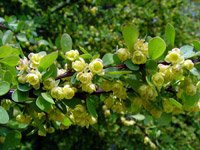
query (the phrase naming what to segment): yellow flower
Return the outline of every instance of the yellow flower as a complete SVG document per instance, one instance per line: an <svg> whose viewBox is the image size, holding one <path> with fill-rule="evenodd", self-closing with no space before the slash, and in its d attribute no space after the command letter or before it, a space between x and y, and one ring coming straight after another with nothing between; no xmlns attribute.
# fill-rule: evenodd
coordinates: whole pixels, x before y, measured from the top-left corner
<svg viewBox="0 0 200 150"><path fill-rule="evenodd" d="M132 62L135 64L145 64L147 60L146 56L140 51L134 51L132 58Z"/></svg>
<svg viewBox="0 0 200 150"><path fill-rule="evenodd" d="M97 59L93 60L89 65L89 68L92 73L95 74L101 75L103 72L103 63L101 59Z"/></svg>
<svg viewBox="0 0 200 150"><path fill-rule="evenodd" d="M117 50L117 55L118 57L122 62L130 58L130 52L127 50L129 49L121 48Z"/></svg>
<svg viewBox="0 0 200 150"><path fill-rule="evenodd" d="M65 53L67 59L71 61L74 61L78 58L79 54L78 50L71 50Z"/></svg>
<svg viewBox="0 0 200 150"><path fill-rule="evenodd" d="M74 62L72 62L72 67L75 71L80 72L84 70L87 65L84 60L85 59L79 58L79 60L77 60Z"/></svg>

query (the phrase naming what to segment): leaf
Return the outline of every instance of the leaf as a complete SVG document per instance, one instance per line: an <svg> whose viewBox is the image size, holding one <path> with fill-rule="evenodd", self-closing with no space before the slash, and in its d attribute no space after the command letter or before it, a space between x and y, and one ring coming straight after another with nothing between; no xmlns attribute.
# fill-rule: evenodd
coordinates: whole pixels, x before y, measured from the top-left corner
<svg viewBox="0 0 200 150"><path fill-rule="evenodd" d="M113 56L113 54L109 53L108 53L104 55L102 59L103 61L104 66L106 66L110 65L114 63Z"/></svg>
<svg viewBox="0 0 200 150"><path fill-rule="evenodd" d="M72 40L70 36L66 33L64 33L61 38L61 48L63 52L66 52L72 49Z"/></svg>
<svg viewBox="0 0 200 150"><path fill-rule="evenodd" d="M95 100L96 97L94 96L90 96L86 99L86 103L88 111L93 117L97 118L98 116L97 111L96 113Z"/></svg>
<svg viewBox="0 0 200 150"><path fill-rule="evenodd" d="M166 36L167 43L173 47L174 47L175 35L175 31L174 27L170 24L168 23L165 29L165 38Z"/></svg>
<svg viewBox="0 0 200 150"><path fill-rule="evenodd" d="M152 74L156 73L157 69L157 65L158 66L156 62L156 61L150 59L149 61L148 59L145 65L146 71L151 74Z"/></svg>
<svg viewBox="0 0 200 150"><path fill-rule="evenodd" d="M71 120L67 117L65 117L63 121L62 120L62 124L65 126L69 126L73 124L72 123Z"/></svg>
<svg viewBox="0 0 200 150"><path fill-rule="evenodd" d="M0 124L4 124L8 123L9 119L9 116L6 110L1 106L0 107Z"/></svg>
<svg viewBox="0 0 200 150"><path fill-rule="evenodd" d="M160 57L165 52L166 46L165 42L162 38L158 37L155 37L151 39L148 44L149 57L154 60Z"/></svg>
<svg viewBox="0 0 200 150"><path fill-rule="evenodd" d="M200 41L195 40L194 42L193 40L193 44L195 49L196 50L200 51Z"/></svg>
<svg viewBox="0 0 200 150"><path fill-rule="evenodd" d="M36 101L36 104L38 107L39 108L43 111L48 112L51 108L52 104L51 106L51 103L47 102L42 96L39 96Z"/></svg>
<svg viewBox="0 0 200 150"><path fill-rule="evenodd" d="M1 46L0 49L0 58L4 58L9 56L10 55L15 55L13 54L19 55L20 53L18 49L13 48L10 46L4 45L6 46Z"/></svg>
<svg viewBox="0 0 200 150"><path fill-rule="evenodd" d="M168 125L169 125L172 119L172 115L168 113L162 113L161 117L158 119L157 120L159 125L163 126Z"/></svg>
<svg viewBox="0 0 200 150"><path fill-rule="evenodd" d="M199 93L198 93L193 96L187 95L184 91L181 98L183 99L184 106L188 107L192 107L193 106L198 102L200 95Z"/></svg>
<svg viewBox="0 0 200 150"><path fill-rule="evenodd" d="M0 60L0 62L6 65L11 66L16 66L17 65L19 60L20 60L19 56L15 55L11 55L11 56L6 57Z"/></svg>
<svg viewBox="0 0 200 150"><path fill-rule="evenodd" d="M44 99L45 100L50 103L52 104L56 104L55 103L50 94L46 92L47 93L41 93L41 95Z"/></svg>
<svg viewBox="0 0 200 150"><path fill-rule="evenodd" d="M39 64L39 68L38 66L39 70L40 72L41 70L41 72L45 70L52 65L57 58L58 56L58 52L53 52L47 55L42 58Z"/></svg>
<svg viewBox="0 0 200 150"><path fill-rule="evenodd" d="M17 39L22 42L27 42L28 41L26 36L27 35L23 33L19 33L18 35L17 33Z"/></svg>
<svg viewBox="0 0 200 150"><path fill-rule="evenodd" d="M55 64L52 64L42 76L42 79L45 80L51 77L51 78L55 78L57 75L57 68Z"/></svg>
<svg viewBox="0 0 200 150"><path fill-rule="evenodd" d="M29 91L32 87L28 84L18 84L17 87L18 90L24 92L25 92Z"/></svg>
<svg viewBox="0 0 200 150"><path fill-rule="evenodd" d="M11 72L10 71L6 71L4 75L4 81L5 81L11 84L13 79L13 76Z"/></svg>
<svg viewBox="0 0 200 150"><path fill-rule="evenodd" d="M131 115L131 117L137 120L141 121L145 119L145 116L141 114L137 114L135 115Z"/></svg>
<svg viewBox="0 0 200 150"><path fill-rule="evenodd" d="M5 150L15 149L19 144L20 146L20 141L22 136L20 132L16 130L11 130L7 135L4 143L3 148Z"/></svg>
<svg viewBox="0 0 200 150"><path fill-rule="evenodd" d="M118 75L131 74L133 72L131 71L109 71L111 72L106 72L107 74L112 75Z"/></svg>
<svg viewBox="0 0 200 150"><path fill-rule="evenodd" d="M193 57L195 54L194 50L193 52L193 47L189 45L184 45L186 46L182 46L180 49L180 50L182 54L182 55L185 59Z"/></svg>
<svg viewBox="0 0 200 150"><path fill-rule="evenodd" d="M13 32L10 30L9 30L5 32L3 36L2 41L3 45L7 44L7 43L11 42L11 41L13 37Z"/></svg>
<svg viewBox="0 0 200 150"><path fill-rule="evenodd" d="M124 64L131 70L135 71L139 70L139 66L135 64L134 65L130 59L124 62Z"/></svg>
<svg viewBox="0 0 200 150"><path fill-rule="evenodd" d="M194 69L190 70L191 74L192 74L198 78L200 81L200 70L199 72L196 68L192 68Z"/></svg>
<svg viewBox="0 0 200 150"><path fill-rule="evenodd" d="M182 109L180 108L182 108L182 104L175 100L176 99L170 98L169 99L170 103L178 108Z"/></svg>
<svg viewBox="0 0 200 150"><path fill-rule="evenodd" d="M8 92L10 89L10 83L9 83L5 81L0 81L0 96L4 95L4 94L8 93Z"/></svg>
<svg viewBox="0 0 200 150"><path fill-rule="evenodd" d="M17 90L16 90L12 93L12 97L11 95L13 101L18 102L23 102L27 100L28 100L28 92L24 92Z"/></svg>
<svg viewBox="0 0 200 150"><path fill-rule="evenodd" d="M128 26L123 27L122 31L123 37L125 41L127 48L128 46L129 51L133 51L133 48L134 44L137 40L139 36L139 32L136 26L132 25L128 25Z"/></svg>

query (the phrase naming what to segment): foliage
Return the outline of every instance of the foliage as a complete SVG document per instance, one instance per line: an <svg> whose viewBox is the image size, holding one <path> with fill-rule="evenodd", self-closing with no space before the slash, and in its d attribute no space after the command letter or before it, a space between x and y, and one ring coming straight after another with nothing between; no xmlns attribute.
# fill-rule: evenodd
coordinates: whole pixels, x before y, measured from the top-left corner
<svg viewBox="0 0 200 150"><path fill-rule="evenodd" d="M200 87L199 47L200 43L197 39L190 45L180 44L198 37L198 33L181 36L179 32L196 29L196 24L190 28L189 23L183 30L180 26L175 30L172 25L182 25L191 19L195 20L198 15L183 17L185 10L181 10L186 3L185 1L136 1L132 4L127 1L119 2L95 1L66 2L58 1L22 1L12 0L12 5L5 5L8 1L0 2L6 8L1 8L2 16L9 15L1 18L0 47L0 103L0 149L37 149L42 147L52 149L98 149L147 149L195 149L199 147L199 138L200 134L199 123L199 113L200 107L199 103ZM55 147L48 147L49 142L55 142ZM21 6L20 9L15 9L11 12L11 7ZM181 45L180 48L174 48L174 45ZM132 19L136 16L141 16L137 19ZM162 12L169 12L167 16ZM9 16L15 12L16 16ZM124 41L120 40L122 34ZM152 10L147 9L152 5ZM169 9L174 10L172 14ZM155 18L159 20L152 22ZM60 17L64 14L64 19ZM178 20L184 18L184 21ZM171 24L167 23L172 20Z"/></svg>

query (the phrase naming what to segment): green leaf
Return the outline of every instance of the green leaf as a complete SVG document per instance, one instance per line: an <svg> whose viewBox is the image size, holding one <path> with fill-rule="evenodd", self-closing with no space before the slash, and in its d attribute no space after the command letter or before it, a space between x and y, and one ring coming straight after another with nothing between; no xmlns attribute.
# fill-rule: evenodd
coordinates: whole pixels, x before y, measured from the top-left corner
<svg viewBox="0 0 200 150"><path fill-rule="evenodd" d="M150 59L149 61L148 59L145 65L146 71L151 74L152 74L156 73L157 69L157 65L158 66L156 61Z"/></svg>
<svg viewBox="0 0 200 150"><path fill-rule="evenodd" d="M79 49L85 54L89 54L87 50L86 51L83 47L79 46Z"/></svg>
<svg viewBox="0 0 200 150"><path fill-rule="evenodd" d="M47 100L46 100L41 96L39 96L36 101L36 105L43 111L48 112L52 107L51 103L47 102Z"/></svg>
<svg viewBox="0 0 200 150"><path fill-rule="evenodd" d="M12 94L11 98L12 96L12 100L14 100L16 102L23 102L27 100L28 100L28 92L24 92L17 90L15 90Z"/></svg>
<svg viewBox="0 0 200 150"><path fill-rule="evenodd" d="M200 81L200 71L198 70L194 67L191 71L190 69L191 74L192 74L198 78Z"/></svg>
<svg viewBox="0 0 200 150"><path fill-rule="evenodd" d="M187 95L184 91L181 98L183 99L184 106L188 107L192 107L193 106L198 102L200 95L199 93L198 93L193 96Z"/></svg>
<svg viewBox="0 0 200 150"><path fill-rule="evenodd" d="M109 53L108 53L104 55L102 59L103 61L104 66L106 66L110 65L114 63L113 56L113 54Z"/></svg>
<svg viewBox="0 0 200 150"><path fill-rule="evenodd" d="M13 54L18 55L20 54L20 53L18 49L13 48L10 46L4 45L6 46L1 46L0 49L0 58L4 58L9 56L10 55L15 55Z"/></svg>
<svg viewBox="0 0 200 150"><path fill-rule="evenodd" d="M62 35L61 40L61 47L63 52L66 52L72 49L72 40L70 36L66 33Z"/></svg>
<svg viewBox="0 0 200 150"><path fill-rule="evenodd" d="M9 119L9 116L6 110L1 106L0 107L0 124L4 124L8 123Z"/></svg>
<svg viewBox="0 0 200 150"><path fill-rule="evenodd" d="M28 84L18 84L17 87L18 90L24 92L25 92L29 91L32 87Z"/></svg>
<svg viewBox="0 0 200 150"><path fill-rule="evenodd" d="M155 37L151 39L148 44L149 57L154 60L160 57L165 52L166 46L165 42L162 38L158 37Z"/></svg>
<svg viewBox="0 0 200 150"><path fill-rule="evenodd" d="M172 119L172 115L168 113L162 113L161 117L158 119L157 120L159 125L163 126L168 125L169 125Z"/></svg>
<svg viewBox="0 0 200 150"><path fill-rule="evenodd" d="M175 100L176 99L170 98L169 99L170 103L178 108L182 109L180 108L182 108L182 104Z"/></svg>
<svg viewBox="0 0 200 150"><path fill-rule="evenodd" d="M98 116L97 112L96 111L95 101L96 97L94 96L90 96L86 99L86 103L88 111L93 117L97 118Z"/></svg>
<svg viewBox="0 0 200 150"><path fill-rule="evenodd" d="M90 54L84 54L80 55L81 58L86 59L91 59L92 57L92 55Z"/></svg>
<svg viewBox="0 0 200 150"><path fill-rule="evenodd" d="M57 58L58 56L58 52L53 52L43 57L41 60L38 69L39 67L39 71L41 71L41 72L45 70L52 65Z"/></svg>
<svg viewBox="0 0 200 150"><path fill-rule="evenodd" d="M52 64L42 76L42 79L45 80L51 77L51 78L55 78L57 75L57 68L55 64Z"/></svg>
<svg viewBox="0 0 200 150"><path fill-rule="evenodd" d="M131 70L135 71L139 70L139 66L135 64L134 65L130 59L124 62L124 64Z"/></svg>
<svg viewBox="0 0 200 150"><path fill-rule="evenodd" d="M113 75L118 75L131 74L133 72L131 71L109 71L111 72L106 72L106 74Z"/></svg>
<svg viewBox="0 0 200 150"><path fill-rule="evenodd" d="M26 34L22 33L18 33L20 34L17 34L17 38L19 41L24 42L28 41L26 37Z"/></svg>
<svg viewBox="0 0 200 150"><path fill-rule="evenodd" d="M174 47L175 35L175 31L174 27L170 24L168 23L165 29L165 38L166 36L167 43L173 47Z"/></svg>
<svg viewBox="0 0 200 150"><path fill-rule="evenodd" d="M45 100L50 103L52 104L56 104L55 103L53 99L50 94L46 92L47 93L41 93L41 95L44 99Z"/></svg>
<svg viewBox="0 0 200 150"><path fill-rule="evenodd" d="M141 114L137 114L135 115L131 115L131 117L137 120L141 121L145 119L145 116Z"/></svg>
<svg viewBox="0 0 200 150"><path fill-rule="evenodd" d="M128 46L129 51L133 51L133 48L134 44L137 40L139 36L139 32L136 26L132 25L128 25L128 26L123 27L122 31L123 37L125 41L127 48Z"/></svg>
<svg viewBox="0 0 200 150"><path fill-rule="evenodd" d="M4 95L4 94L8 93L8 92L10 89L10 83L9 83L5 81L0 81L0 96Z"/></svg>
<svg viewBox="0 0 200 150"><path fill-rule="evenodd" d="M185 59L193 57L195 54L194 50L193 52L193 47L189 45L184 45L186 46L182 46L180 49L180 50L182 54L182 55Z"/></svg>
<svg viewBox="0 0 200 150"><path fill-rule="evenodd" d="M15 55L11 55L11 56L6 57L0 60L0 62L6 65L11 66L16 66L17 65L19 60L20 60L19 56Z"/></svg>
<svg viewBox="0 0 200 150"><path fill-rule="evenodd" d="M13 79L13 76L11 72L10 71L6 71L4 75L4 81L5 81L11 84Z"/></svg>
<svg viewBox="0 0 200 150"><path fill-rule="evenodd" d="M20 145L20 141L22 136L20 132L16 130L13 130L9 131L9 132L6 137L3 147L4 150L16 149L16 147Z"/></svg>
<svg viewBox="0 0 200 150"><path fill-rule="evenodd" d="M13 32L9 30L5 32L3 36L2 41L3 45L7 44L7 43L11 42L11 41L13 37Z"/></svg>
<svg viewBox="0 0 200 150"><path fill-rule="evenodd" d="M72 125L72 124L71 120L67 117L65 117L62 123L64 126L68 126Z"/></svg>
<svg viewBox="0 0 200 150"><path fill-rule="evenodd" d="M196 50L200 51L200 41L195 40L194 42L193 40L193 44L195 49Z"/></svg>

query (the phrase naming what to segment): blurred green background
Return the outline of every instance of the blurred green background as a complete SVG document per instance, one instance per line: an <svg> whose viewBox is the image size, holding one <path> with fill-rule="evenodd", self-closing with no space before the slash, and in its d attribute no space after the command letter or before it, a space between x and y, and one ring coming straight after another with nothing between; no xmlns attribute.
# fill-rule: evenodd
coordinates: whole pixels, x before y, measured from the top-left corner
<svg viewBox="0 0 200 150"><path fill-rule="evenodd" d="M140 38L148 38L148 36L159 36L163 37L166 24L170 23L176 28L176 34L175 47L186 44L190 44L195 39L200 40L200 2L187 0L109 0L81 0L77 1L69 0L2 0L0 3L0 23L2 30L6 29L10 29L17 35L17 39L24 51L28 53L44 50L50 51L59 49L57 42L62 34L66 32L73 38L73 48L78 49L82 47L94 54L97 53L103 54L107 52L115 52L116 48L124 46L121 30L123 25L134 23L140 29ZM108 119L100 116L99 124L88 129L77 127L71 127L67 130L63 131L58 131L45 137L41 137L34 135L26 136L27 132L23 132L22 145L21 149L63 150L72 149L107 149L112 150L125 149L129 150L136 149L150 149L151 144L144 145L144 138L149 137L151 142L156 145L159 149L168 149L172 150L187 149L196 150L200 149L200 116L198 112L193 114L185 114L173 117L171 123L165 124L160 124L150 116L146 115L145 119L141 121L137 119L137 125L126 127L118 120L116 116L112 116Z"/></svg>

